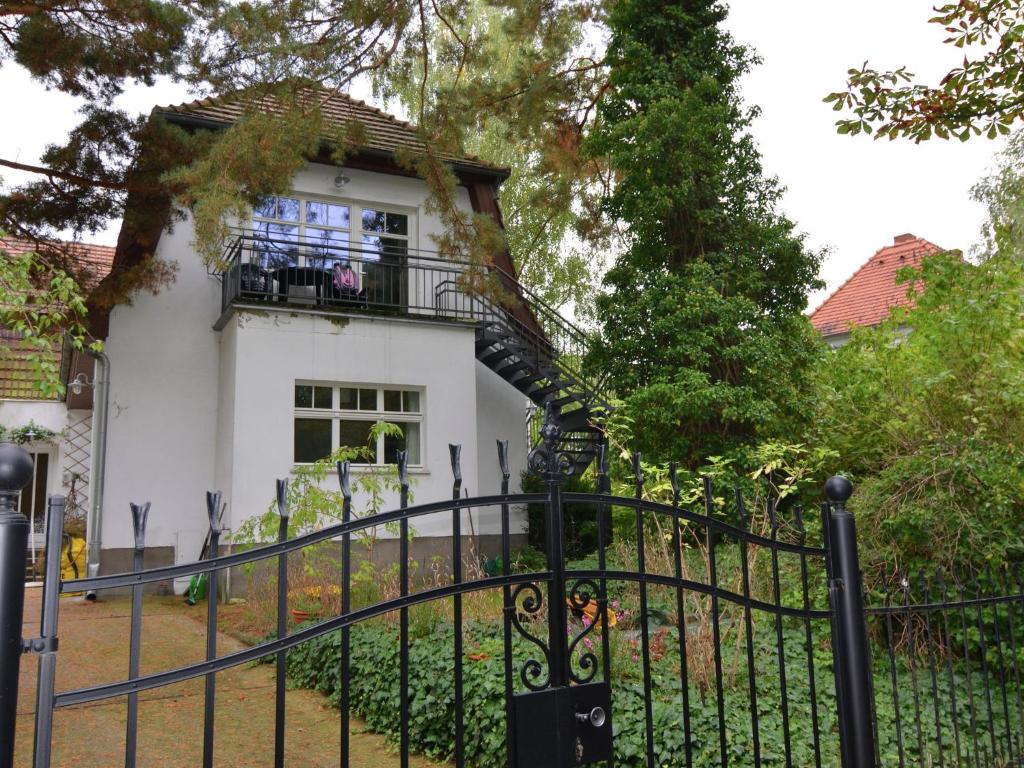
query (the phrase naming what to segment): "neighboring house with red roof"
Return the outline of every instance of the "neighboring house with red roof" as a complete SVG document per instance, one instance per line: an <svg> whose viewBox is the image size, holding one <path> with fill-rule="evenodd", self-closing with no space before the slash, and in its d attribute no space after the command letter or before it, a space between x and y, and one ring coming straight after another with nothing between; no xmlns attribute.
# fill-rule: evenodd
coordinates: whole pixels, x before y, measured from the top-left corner
<svg viewBox="0 0 1024 768"><path fill-rule="evenodd" d="M35 464L34 480L21 494L19 508L29 517L33 532L29 557L29 568L34 565L42 545L45 500L48 494L61 494L69 497L69 515L83 518L89 505L89 483L92 459L93 415L90 389L63 397L45 397L35 385L34 375L28 359L29 353L17 333L0 327L0 428L15 429L36 425L57 435L51 440L36 440L25 445ZM74 266L74 275L86 292L92 289L111 271L115 253L114 247L76 242L46 243ZM23 239L0 239L0 250L9 255L18 255L37 250L38 246ZM57 344L50 353L55 363L62 364L67 375L71 360ZM72 375L85 374L87 381L92 375L92 358L82 357Z"/></svg>
<svg viewBox="0 0 1024 768"><path fill-rule="evenodd" d="M888 318L893 307L912 306L913 300L908 298L907 283L898 283L897 276L901 268L919 266L925 257L942 252L944 249L920 237L908 233L895 236L892 245L880 249L817 308L810 316L811 323L834 349L849 340L851 328L876 326Z"/></svg>

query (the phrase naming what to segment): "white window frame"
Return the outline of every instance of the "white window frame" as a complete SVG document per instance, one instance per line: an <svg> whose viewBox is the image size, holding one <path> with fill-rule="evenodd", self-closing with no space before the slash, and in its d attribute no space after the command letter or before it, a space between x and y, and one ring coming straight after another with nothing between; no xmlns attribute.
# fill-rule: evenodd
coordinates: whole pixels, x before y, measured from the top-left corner
<svg viewBox="0 0 1024 768"><path fill-rule="evenodd" d="M294 423L296 419L319 419L331 421L331 441L332 451L340 447L340 421L363 421L373 425L380 422L399 423L413 422L419 424L419 461L408 465L410 469L424 469L426 464L425 415L425 388L408 385L380 385L363 383L296 380L293 385L331 388L331 408L300 408L293 405L293 465L298 466L309 466L312 462L296 462L294 455ZM353 410L340 408L340 389L376 390L377 408L373 410ZM415 392L419 399L419 410L414 412L384 410L384 395L385 391ZM393 466L394 462L384 461L385 434L377 437L375 462L353 462L353 467L380 467Z"/></svg>

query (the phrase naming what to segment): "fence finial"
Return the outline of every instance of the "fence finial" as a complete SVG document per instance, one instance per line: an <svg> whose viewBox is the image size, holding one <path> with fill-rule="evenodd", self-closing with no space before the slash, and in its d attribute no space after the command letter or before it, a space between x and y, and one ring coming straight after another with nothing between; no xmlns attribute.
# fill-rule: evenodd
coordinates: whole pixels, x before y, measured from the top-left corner
<svg viewBox="0 0 1024 768"><path fill-rule="evenodd" d="M220 491L208 491L206 494L206 502L209 521L211 531L216 532L221 532L220 524L222 520L224 509L221 505L221 499L222 495Z"/></svg>
<svg viewBox="0 0 1024 768"><path fill-rule="evenodd" d="M827 498L840 509L845 508L845 503L851 496L853 492L853 486L850 480L844 476L836 475L831 477L826 481L824 489Z"/></svg>
<svg viewBox="0 0 1024 768"><path fill-rule="evenodd" d="M712 482L711 476L703 475L702 478L704 497L705 507L705 512L708 517L714 516L714 500Z"/></svg>
<svg viewBox="0 0 1024 768"><path fill-rule="evenodd" d="M737 486L734 491L735 502L741 529L746 530L750 530L750 520L741 489Z"/></svg>
<svg viewBox="0 0 1024 768"><path fill-rule="evenodd" d="M350 480L350 461L340 461L336 463L340 489L344 499L350 501L352 496Z"/></svg>
<svg viewBox="0 0 1024 768"><path fill-rule="evenodd" d="M276 480L276 501L278 514L281 519L288 519L289 513L287 504L288 478L281 478Z"/></svg>
<svg viewBox="0 0 1024 768"><path fill-rule="evenodd" d="M396 450L396 460L399 483L403 493L407 493L409 488L408 467L408 450Z"/></svg>
<svg viewBox="0 0 1024 768"><path fill-rule="evenodd" d="M130 503L134 534L134 545L136 550L140 550L144 549L145 534L147 521L151 503L147 501L142 504Z"/></svg>
<svg viewBox="0 0 1024 768"><path fill-rule="evenodd" d="M642 491L644 480L641 464L641 453L637 451L632 454L632 468L635 482L638 493Z"/></svg>
<svg viewBox="0 0 1024 768"><path fill-rule="evenodd" d="M503 480L507 481L510 477L509 462L508 458L509 444L508 440L496 440L497 446L499 465Z"/></svg>
<svg viewBox="0 0 1024 768"><path fill-rule="evenodd" d="M795 522L799 536L799 544L804 545L806 538L806 527L804 522L802 505L798 502L794 507L794 512Z"/></svg>
<svg viewBox="0 0 1024 768"><path fill-rule="evenodd" d="M461 488L462 479L460 462L461 452L461 444L449 444L449 448L451 464L453 475L454 485L456 489Z"/></svg>
<svg viewBox="0 0 1024 768"><path fill-rule="evenodd" d="M678 504L680 493L678 481L678 462L673 461L669 463L668 468L670 484L672 490L673 504Z"/></svg>

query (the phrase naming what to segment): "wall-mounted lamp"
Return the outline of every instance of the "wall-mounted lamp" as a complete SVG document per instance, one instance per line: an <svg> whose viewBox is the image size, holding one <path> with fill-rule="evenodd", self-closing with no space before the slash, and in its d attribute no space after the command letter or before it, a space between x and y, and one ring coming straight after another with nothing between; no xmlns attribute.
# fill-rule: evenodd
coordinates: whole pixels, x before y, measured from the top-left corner
<svg viewBox="0 0 1024 768"><path fill-rule="evenodd" d="M94 381L89 380L85 372L79 372L75 378L69 383L69 388L73 394L80 395L84 388L94 386Z"/></svg>
<svg viewBox="0 0 1024 768"><path fill-rule="evenodd" d="M333 184L334 188L340 190L347 184L352 180L342 173L339 172L333 179Z"/></svg>

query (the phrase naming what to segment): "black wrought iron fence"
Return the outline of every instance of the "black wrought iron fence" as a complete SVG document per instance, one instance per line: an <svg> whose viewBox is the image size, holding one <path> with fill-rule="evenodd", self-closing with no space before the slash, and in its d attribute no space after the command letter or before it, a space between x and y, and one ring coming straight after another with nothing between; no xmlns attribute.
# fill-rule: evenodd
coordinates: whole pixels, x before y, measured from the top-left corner
<svg viewBox="0 0 1024 768"><path fill-rule="evenodd" d="M1024 763L1021 739L1024 729L1021 682L1024 641L1024 585L1020 571L958 574L938 571L932 574L895 574L884 581L867 613L875 651L874 713L879 761L882 765L973 766L1018 765Z"/></svg>
<svg viewBox="0 0 1024 768"><path fill-rule="evenodd" d="M542 493L511 493L507 444L497 444L502 483L493 495L463 497L459 446L451 446L452 494L448 499L411 506L404 454L398 455L399 507L364 518L354 514L349 467L338 465L341 523L291 537L286 481L277 483L278 541L222 555L220 494L206 495L211 544L205 561L141 570L149 505L132 505L136 556L133 572L62 581L57 557L47 557L40 636L21 644L21 581L6 549L21 524L0 507L0 545L4 556L0 600L4 628L1 768L11 766L18 667L23 648L37 654L39 666L33 762L36 768L52 765L54 712L121 697L128 705L123 743L126 766L140 762L138 695L190 679L204 679L202 763L215 765L218 745L215 717L218 673L265 657L275 662L274 766L285 765L286 676L304 648L330 641L330 654L318 654L318 674L339 708L339 762L351 765L351 716L372 714L394 736L403 768L415 752L428 749L459 766L569 766L596 763L622 766L738 766L1019 765L1023 714L1019 683L1024 597L997 578L987 588L1010 596L986 597L986 586L939 580L895 582L878 607L864 608L847 481L833 477L821 515L805 516L800 507L717 489L708 480L694 493L679 487L674 467L669 470L671 493L654 501L634 457L634 495L612 495L602 454L592 492L565 492L571 461L557 451L559 426L550 420L529 466L546 480ZM142 595L145 584L206 573L212 586L227 569L262 562L276 574L276 634L257 645L225 653L216 644L221 615L214 587L206 607L207 643L201 662L140 674ZM128 676L71 691L55 689L60 594L115 589L131 590ZM333 541L338 550L339 609L317 621L294 626L288 617L289 559ZM361 532L384 524L397 528L397 583L393 592L362 600L354 594L355 543ZM445 578L424 579L413 567L416 523L428 517L447 521L450 531ZM511 525L515 511L528 503L545 506L544 564L515 566ZM564 552L566 510L589 509L599 532L594 555L571 561ZM468 520L489 510L500 522L497 556L483 569L467 549ZM51 496L48 514L49 553L59 553L63 499ZM410 620L420 609L443 612L443 627L432 633L414 632ZM0 452L0 477L19 480L11 452ZM352 642L376 626L375 644ZM386 678L393 695L370 689ZM480 594L495 594L497 602L475 601Z"/></svg>

